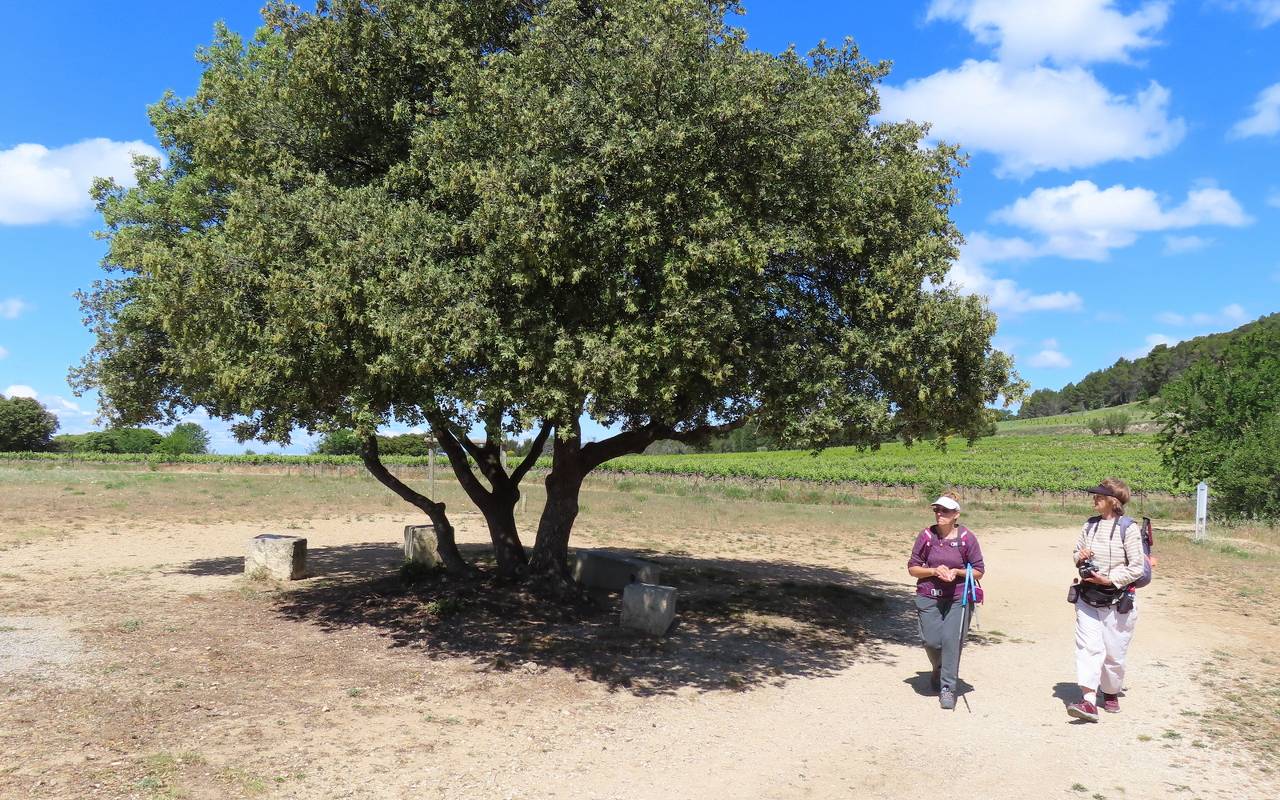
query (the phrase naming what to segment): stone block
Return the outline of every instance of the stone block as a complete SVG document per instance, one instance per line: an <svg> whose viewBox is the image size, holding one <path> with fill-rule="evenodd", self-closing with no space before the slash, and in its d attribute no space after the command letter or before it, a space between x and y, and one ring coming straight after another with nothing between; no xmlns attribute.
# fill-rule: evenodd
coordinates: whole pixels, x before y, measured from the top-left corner
<svg viewBox="0 0 1280 800"><path fill-rule="evenodd" d="M249 540L245 564L245 574L254 577L264 574L279 580L296 580L305 576L306 564L307 540L301 537L273 534L262 534Z"/></svg>
<svg viewBox="0 0 1280 800"><path fill-rule="evenodd" d="M435 531L433 525L409 525L404 528L404 548L405 560L411 563L423 565L432 569L441 563Z"/></svg>
<svg viewBox="0 0 1280 800"><path fill-rule="evenodd" d="M613 592L622 592L628 584L636 583L657 584L660 578L660 570L657 564L639 559L626 557L602 551L590 550L582 550L577 552L573 568L573 579L588 589L601 589Z"/></svg>
<svg viewBox="0 0 1280 800"><path fill-rule="evenodd" d="M674 620L676 609L677 589L673 587L641 583L633 583L626 586L623 592L621 618L621 624L625 627L636 629L655 636L664 636Z"/></svg>

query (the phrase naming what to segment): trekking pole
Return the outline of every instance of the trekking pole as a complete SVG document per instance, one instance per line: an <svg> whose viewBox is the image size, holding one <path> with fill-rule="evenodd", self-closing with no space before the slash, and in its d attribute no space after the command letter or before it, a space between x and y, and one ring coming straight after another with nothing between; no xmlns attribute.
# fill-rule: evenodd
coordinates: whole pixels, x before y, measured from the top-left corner
<svg viewBox="0 0 1280 800"><path fill-rule="evenodd" d="M971 564L966 563L965 579L962 590L961 607L961 616L958 635L956 684L959 684L958 666L965 636L965 614L968 609L971 618L972 612L969 608L971 598L976 601L976 592L974 588L973 572ZM967 696L965 698L966 708L968 708Z"/></svg>

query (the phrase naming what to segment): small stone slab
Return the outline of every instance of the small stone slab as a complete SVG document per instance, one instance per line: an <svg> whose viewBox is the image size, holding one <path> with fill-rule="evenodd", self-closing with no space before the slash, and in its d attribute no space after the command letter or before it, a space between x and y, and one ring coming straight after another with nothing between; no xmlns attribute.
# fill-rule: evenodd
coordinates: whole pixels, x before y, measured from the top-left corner
<svg viewBox="0 0 1280 800"><path fill-rule="evenodd" d="M675 618L677 591L675 587L656 585L644 583L633 583L626 586L623 592L621 616L621 624L626 627L642 631L653 636L664 636Z"/></svg>
<svg viewBox="0 0 1280 800"><path fill-rule="evenodd" d="M279 580L296 580L305 576L306 566L307 538L275 534L262 534L249 540L245 564L245 574L254 577L264 574Z"/></svg>
<svg viewBox="0 0 1280 800"><path fill-rule="evenodd" d="M409 525L404 528L404 546L405 560L411 563L424 565L429 568L434 568L441 562L434 526L430 525Z"/></svg>
<svg viewBox="0 0 1280 800"><path fill-rule="evenodd" d="M602 551L592 550L581 550L577 552L573 568L573 579L588 589L601 589L613 592L622 592L629 584L638 583L656 584L660 579L660 569L657 564L640 559L626 557Z"/></svg>

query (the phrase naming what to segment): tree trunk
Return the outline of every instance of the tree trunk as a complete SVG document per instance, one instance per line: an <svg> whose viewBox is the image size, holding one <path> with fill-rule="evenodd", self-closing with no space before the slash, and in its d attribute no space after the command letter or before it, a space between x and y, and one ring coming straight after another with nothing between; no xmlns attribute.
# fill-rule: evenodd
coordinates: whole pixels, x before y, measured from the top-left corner
<svg viewBox="0 0 1280 800"><path fill-rule="evenodd" d="M456 544L454 528L449 521L445 512L445 507L442 503L433 505L427 512L433 526L437 547L437 551L447 572L452 574L462 575L474 573L474 568L463 559Z"/></svg>
<svg viewBox="0 0 1280 800"><path fill-rule="evenodd" d="M504 576L510 577L523 572L528 563L528 558L518 534L515 518L515 505L518 499L518 493L513 493L510 497L499 494L492 495L481 508L489 530L499 573Z"/></svg>
<svg viewBox="0 0 1280 800"><path fill-rule="evenodd" d="M567 548L573 525L579 512L579 493L585 474L577 470L563 469L554 465L545 482L547 498L539 523L531 565L532 572L568 579L570 573L567 558Z"/></svg>
<svg viewBox="0 0 1280 800"><path fill-rule="evenodd" d="M463 559L457 547L454 535L454 529L447 517L445 503L436 502L407 486L389 471L382 462L378 450L376 436L369 434L362 440L360 453L367 470L380 482L408 502L426 513L432 524L436 538L437 550L447 571L456 574L469 574L474 570Z"/></svg>

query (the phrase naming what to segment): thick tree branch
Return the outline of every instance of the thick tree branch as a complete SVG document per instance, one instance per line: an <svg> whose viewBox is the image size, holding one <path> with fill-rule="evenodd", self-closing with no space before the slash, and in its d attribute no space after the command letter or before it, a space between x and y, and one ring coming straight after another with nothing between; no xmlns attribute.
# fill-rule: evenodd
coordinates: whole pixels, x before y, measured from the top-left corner
<svg viewBox="0 0 1280 800"><path fill-rule="evenodd" d="M730 432L744 425L748 419L744 417L734 421L718 425L707 425L683 431L678 430L671 426L659 423L651 423L642 427L623 432L609 438L583 446L581 450L585 467L588 471L611 459L622 455L642 452L650 444L663 438L683 442L699 441L714 436Z"/></svg>
<svg viewBox="0 0 1280 800"><path fill-rule="evenodd" d="M464 446L443 419L432 415L429 419L433 433L448 457L454 472L460 483L471 499L483 508L492 497L492 493L481 484L472 471Z"/></svg>
<svg viewBox="0 0 1280 800"><path fill-rule="evenodd" d="M540 456L547 440L554 427L551 423L545 423L531 444L531 450L511 474L511 480L512 484L518 484L534 465Z"/></svg>
<svg viewBox="0 0 1280 800"><path fill-rule="evenodd" d="M403 499L426 513L430 514L438 509L443 509L444 503L437 503L406 485L390 472L380 459L376 436L371 434L361 440L360 454L363 462L369 472L381 483L390 489Z"/></svg>

